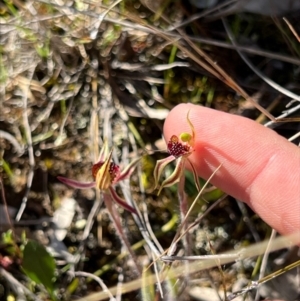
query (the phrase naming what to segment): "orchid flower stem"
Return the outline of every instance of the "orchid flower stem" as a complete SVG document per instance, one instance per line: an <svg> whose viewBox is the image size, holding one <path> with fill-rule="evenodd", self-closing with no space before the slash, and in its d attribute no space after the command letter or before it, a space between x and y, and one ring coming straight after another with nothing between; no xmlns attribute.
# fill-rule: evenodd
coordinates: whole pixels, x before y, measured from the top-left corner
<svg viewBox="0 0 300 301"><path fill-rule="evenodd" d="M104 194L104 202L113 222L116 230L121 241L128 251L128 252L132 258L137 270L141 277L142 273L142 270L138 263L137 259L134 253L125 233L124 233L120 217L117 211L116 210L115 205L113 201L111 196L108 194Z"/></svg>
<svg viewBox="0 0 300 301"><path fill-rule="evenodd" d="M188 203L187 196L184 190L185 184L185 176L184 172L185 166L185 162L183 166L183 171L179 179L178 186L178 196L180 208L180 219L182 224L184 223L184 225L182 230L186 230L188 224L183 222L187 218L186 216L188 211ZM185 252L187 256L190 255L189 244L189 235L187 232L186 235L184 239L184 244Z"/></svg>
<svg viewBox="0 0 300 301"><path fill-rule="evenodd" d="M178 185L178 196L180 208L180 218L181 222L184 225L182 231L186 231L188 224L183 222L186 218L186 215L188 211L188 207L187 196L184 190L185 184L185 175L183 170L181 177L180 175L180 177ZM186 256L192 255L190 253L190 251L189 243L190 237L189 232L186 232L186 235L182 237L183 242L184 250ZM185 267L185 275L187 275L187 277L185 280L189 281L188 280L190 274L189 271L189 267L187 262L186 261L184 265Z"/></svg>

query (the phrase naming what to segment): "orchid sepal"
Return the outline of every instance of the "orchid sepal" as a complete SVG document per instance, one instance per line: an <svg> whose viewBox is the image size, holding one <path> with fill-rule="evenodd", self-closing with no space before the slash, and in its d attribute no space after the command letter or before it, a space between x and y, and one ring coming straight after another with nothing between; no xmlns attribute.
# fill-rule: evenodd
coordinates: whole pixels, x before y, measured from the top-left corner
<svg viewBox="0 0 300 301"><path fill-rule="evenodd" d="M157 161L156 164L154 171L154 181L155 185L154 190L157 188L158 184L158 182L163 171L166 166L170 163L176 159L173 155L169 156L168 157Z"/></svg>
<svg viewBox="0 0 300 301"><path fill-rule="evenodd" d="M187 160L189 163L192 169L192 172L193 176L198 192L200 192L201 188L198 175L197 174L196 170L192 162L187 158Z"/></svg>
<svg viewBox="0 0 300 301"><path fill-rule="evenodd" d="M106 139L104 139L104 142L102 148L101 148L98 160L98 162L104 162L108 156L109 155L109 151L108 144Z"/></svg>
<svg viewBox="0 0 300 301"><path fill-rule="evenodd" d="M67 185L73 188L82 189L94 188L96 184L93 180L93 182L82 182L67 178L59 176L58 175L58 180Z"/></svg>
<svg viewBox="0 0 300 301"><path fill-rule="evenodd" d="M124 170L122 170L118 178L118 181L121 181L130 177L132 174L137 165L141 159L142 158L139 158L135 159L131 162L130 163Z"/></svg>
<svg viewBox="0 0 300 301"><path fill-rule="evenodd" d="M173 172L168 178L163 181L158 192L158 196L163 188L171 186L179 182L181 176L184 170L185 161L183 157L180 157L177 161L175 169Z"/></svg>
<svg viewBox="0 0 300 301"><path fill-rule="evenodd" d="M128 204L120 197L118 195L115 190L111 187L108 188L110 189L108 189L113 200L120 206L126 210L132 213L137 214L137 211L133 207Z"/></svg>

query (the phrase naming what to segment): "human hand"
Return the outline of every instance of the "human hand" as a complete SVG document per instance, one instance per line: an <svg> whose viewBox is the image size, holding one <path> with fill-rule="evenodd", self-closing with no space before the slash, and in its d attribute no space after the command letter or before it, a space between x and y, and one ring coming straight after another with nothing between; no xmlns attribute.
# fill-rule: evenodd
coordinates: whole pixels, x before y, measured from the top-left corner
<svg viewBox="0 0 300 301"><path fill-rule="evenodd" d="M189 160L193 163L199 176L207 180L222 162L223 165L210 182L216 186L239 200L246 202L263 220L282 234L288 234L300 231L300 148L286 140L275 132L251 120L246 118L217 111L207 108L190 104L181 104L174 108L167 117L164 127L164 134L167 142L172 135L190 130L186 117L189 111L189 117L195 129L196 135L194 153L189 156Z"/></svg>

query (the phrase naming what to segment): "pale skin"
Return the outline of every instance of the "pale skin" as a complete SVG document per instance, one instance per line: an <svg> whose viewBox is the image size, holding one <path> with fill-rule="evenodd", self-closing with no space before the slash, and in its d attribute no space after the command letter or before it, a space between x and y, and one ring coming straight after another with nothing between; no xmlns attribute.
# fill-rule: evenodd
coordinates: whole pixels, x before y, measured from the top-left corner
<svg viewBox="0 0 300 301"><path fill-rule="evenodd" d="M186 118L188 113L196 132L195 150L189 158L196 168L198 175L206 179L214 172L219 165L223 163L222 167L213 178L211 182L225 192L246 203L267 223L281 234L288 234L300 231L300 148L285 139L273 131L249 119L190 104L181 104L174 108L167 117L164 127L164 135L167 142L172 135L178 135L183 132L191 132Z"/></svg>

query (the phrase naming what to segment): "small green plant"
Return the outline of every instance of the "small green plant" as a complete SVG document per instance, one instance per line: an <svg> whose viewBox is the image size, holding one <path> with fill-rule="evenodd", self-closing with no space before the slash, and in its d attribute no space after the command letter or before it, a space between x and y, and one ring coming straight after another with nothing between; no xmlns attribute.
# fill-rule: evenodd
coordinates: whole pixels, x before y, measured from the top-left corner
<svg viewBox="0 0 300 301"><path fill-rule="evenodd" d="M43 245L33 240L29 240L25 246L23 253L23 257L22 268L25 273L34 283L43 285L51 297L53 301L58 300L56 296L55 285L55 281L56 277L55 274L56 266L54 258L50 255Z"/></svg>

